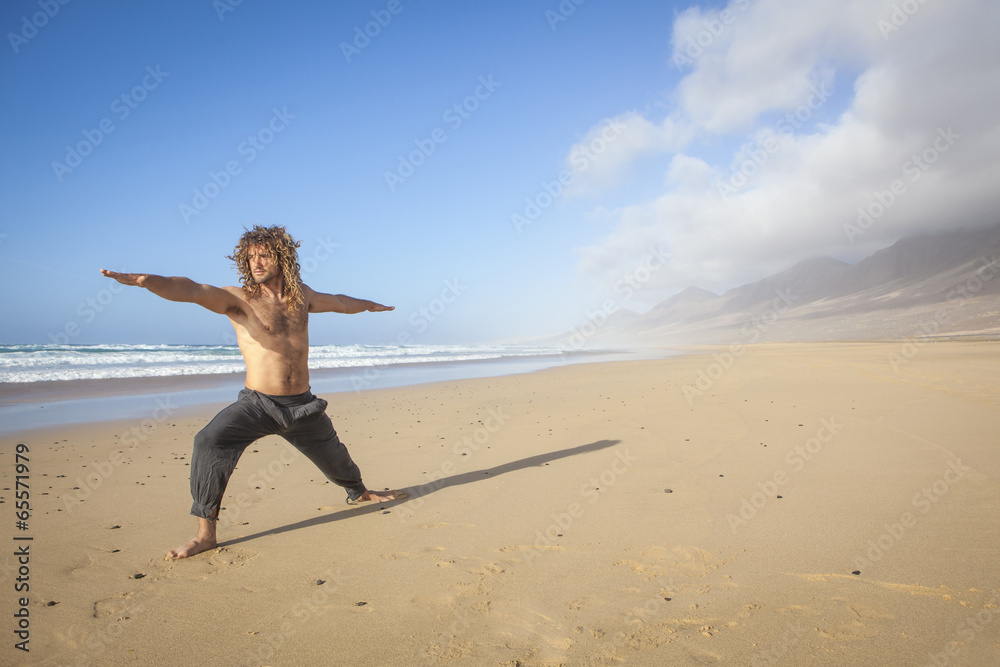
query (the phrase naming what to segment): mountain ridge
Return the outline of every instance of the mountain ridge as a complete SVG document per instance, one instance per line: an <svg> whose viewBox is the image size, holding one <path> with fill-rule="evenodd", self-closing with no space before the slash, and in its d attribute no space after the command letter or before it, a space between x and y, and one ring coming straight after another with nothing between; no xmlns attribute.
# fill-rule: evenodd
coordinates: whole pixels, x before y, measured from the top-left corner
<svg viewBox="0 0 1000 667"><path fill-rule="evenodd" d="M670 345L739 341L748 325L773 310L768 326L755 330L758 340L848 340L937 335L1000 337L1000 226L969 228L905 237L852 265L824 255L802 260L785 270L730 289L720 295L691 285L641 315L611 318L588 340L588 344Z"/></svg>

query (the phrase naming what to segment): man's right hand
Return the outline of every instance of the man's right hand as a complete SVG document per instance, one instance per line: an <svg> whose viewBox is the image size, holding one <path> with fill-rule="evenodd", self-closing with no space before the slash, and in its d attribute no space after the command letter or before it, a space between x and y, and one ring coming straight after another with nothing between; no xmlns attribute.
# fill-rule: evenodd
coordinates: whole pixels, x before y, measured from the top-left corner
<svg viewBox="0 0 1000 667"><path fill-rule="evenodd" d="M213 312L230 316L245 315L242 300L228 289L239 292L238 288L223 289L209 285L199 284L185 277L169 277L153 274L131 273L120 273L100 268L102 274L122 284L141 287L160 297L171 301L195 303Z"/></svg>
<svg viewBox="0 0 1000 667"><path fill-rule="evenodd" d="M112 271L105 269L100 269L100 272L105 276L111 278L124 285L143 287L147 277L147 274L128 273L121 273Z"/></svg>

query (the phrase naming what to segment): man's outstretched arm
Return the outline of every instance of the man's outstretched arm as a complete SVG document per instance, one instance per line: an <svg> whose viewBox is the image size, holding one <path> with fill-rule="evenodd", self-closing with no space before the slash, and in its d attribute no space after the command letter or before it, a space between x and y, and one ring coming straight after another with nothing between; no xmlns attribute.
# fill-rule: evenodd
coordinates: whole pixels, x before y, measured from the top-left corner
<svg viewBox="0 0 1000 667"><path fill-rule="evenodd" d="M334 312L348 314L353 314L363 312L382 312L394 310L394 306L387 306L368 300L360 299L340 294L336 295L317 292L304 285L304 289L308 292L309 313Z"/></svg>
<svg viewBox="0 0 1000 667"><path fill-rule="evenodd" d="M235 311L242 311L240 300L228 291L211 285L199 284L185 277L168 277L152 274L130 273L122 273L101 269L102 274L125 285L142 287L162 298L173 301L194 303L202 306L211 311L221 314L231 314Z"/></svg>

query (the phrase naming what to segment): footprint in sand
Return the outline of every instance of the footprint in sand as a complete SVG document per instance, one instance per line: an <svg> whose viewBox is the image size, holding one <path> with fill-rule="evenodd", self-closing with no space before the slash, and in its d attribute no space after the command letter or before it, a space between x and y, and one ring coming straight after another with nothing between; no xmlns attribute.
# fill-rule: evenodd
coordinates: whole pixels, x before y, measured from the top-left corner
<svg viewBox="0 0 1000 667"><path fill-rule="evenodd" d="M817 626L815 629L819 636L840 641L851 640L861 640L880 634L879 630L872 628L857 620L852 620L836 624L826 623L821 626Z"/></svg>
<svg viewBox="0 0 1000 667"><path fill-rule="evenodd" d="M223 568L236 567L241 567L256 557L256 553L247 552L237 549L223 547L215 549L208 560L212 565L219 566Z"/></svg>
<svg viewBox="0 0 1000 667"><path fill-rule="evenodd" d="M573 611L585 610L600 607L602 603L600 599L593 596L584 596L586 597L575 599L568 603L568 608Z"/></svg>
<svg viewBox="0 0 1000 667"><path fill-rule="evenodd" d="M136 601L132 600L133 593L120 593L111 597L96 601L94 605L93 618L101 618L109 616L117 616L121 617L128 616L131 610L135 609L137 605Z"/></svg>
<svg viewBox="0 0 1000 667"><path fill-rule="evenodd" d="M670 549L660 546L650 546L643 550L639 560L626 559L615 562L615 566L625 566L647 580L661 578L665 576L673 577L698 578L706 576L723 565L726 561L700 548L691 546L678 546Z"/></svg>
<svg viewBox="0 0 1000 667"><path fill-rule="evenodd" d="M423 524L418 527L421 529L435 529L448 527L452 526L461 527L475 528L477 526L474 524L458 523L455 524L440 522L432 524Z"/></svg>
<svg viewBox="0 0 1000 667"><path fill-rule="evenodd" d="M397 560L419 558L422 554L406 552L397 552L393 553L380 554L381 558L389 560ZM444 551L445 547L428 547L423 550L424 554L433 553Z"/></svg>
<svg viewBox="0 0 1000 667"><path fill-rule="evenodd" d="M99 561L88 555L76 558L64 568L63 572L71 576L78 574L86 569L96 565Z"/></svg>
<svg viewBox="0 0 1000 667"><path fill-rule="evenodd" d="M505 553L519 551L561 551L565 550L565 547L558 545L514 545L510 546L505 546L498 549L501 552Z"/></svg>
<svg viewBox="0 0 1000 667"><path fill-rule="evenodd" d="M713 664L720 663L723 659L723 655L713 652L705 651L694 649L688 649L688 652L691 658L696 662L702 664Z"/></svg>

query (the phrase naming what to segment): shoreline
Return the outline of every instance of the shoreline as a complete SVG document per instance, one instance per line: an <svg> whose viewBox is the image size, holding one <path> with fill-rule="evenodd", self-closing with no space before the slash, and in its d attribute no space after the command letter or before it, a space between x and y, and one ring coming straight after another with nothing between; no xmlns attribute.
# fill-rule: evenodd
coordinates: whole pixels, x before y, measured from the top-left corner
<svg viewBox="0 0 1000 667"><path fill-rule="evenodd" d="M100 421L135 418L160 408L190 412L205 406L232 402L244 385L245 373L225 373L123 378L87 379L0 384L0 436L12 436L22 432L58 425L66 426ZM310 369L311 391L316 394L355 393L367 390L525 373L561 366L631 359L664 358L678 353L671 349L647 350L584 350L562 355L515 356L482 360L398 363L382 365Z"/></svg>

